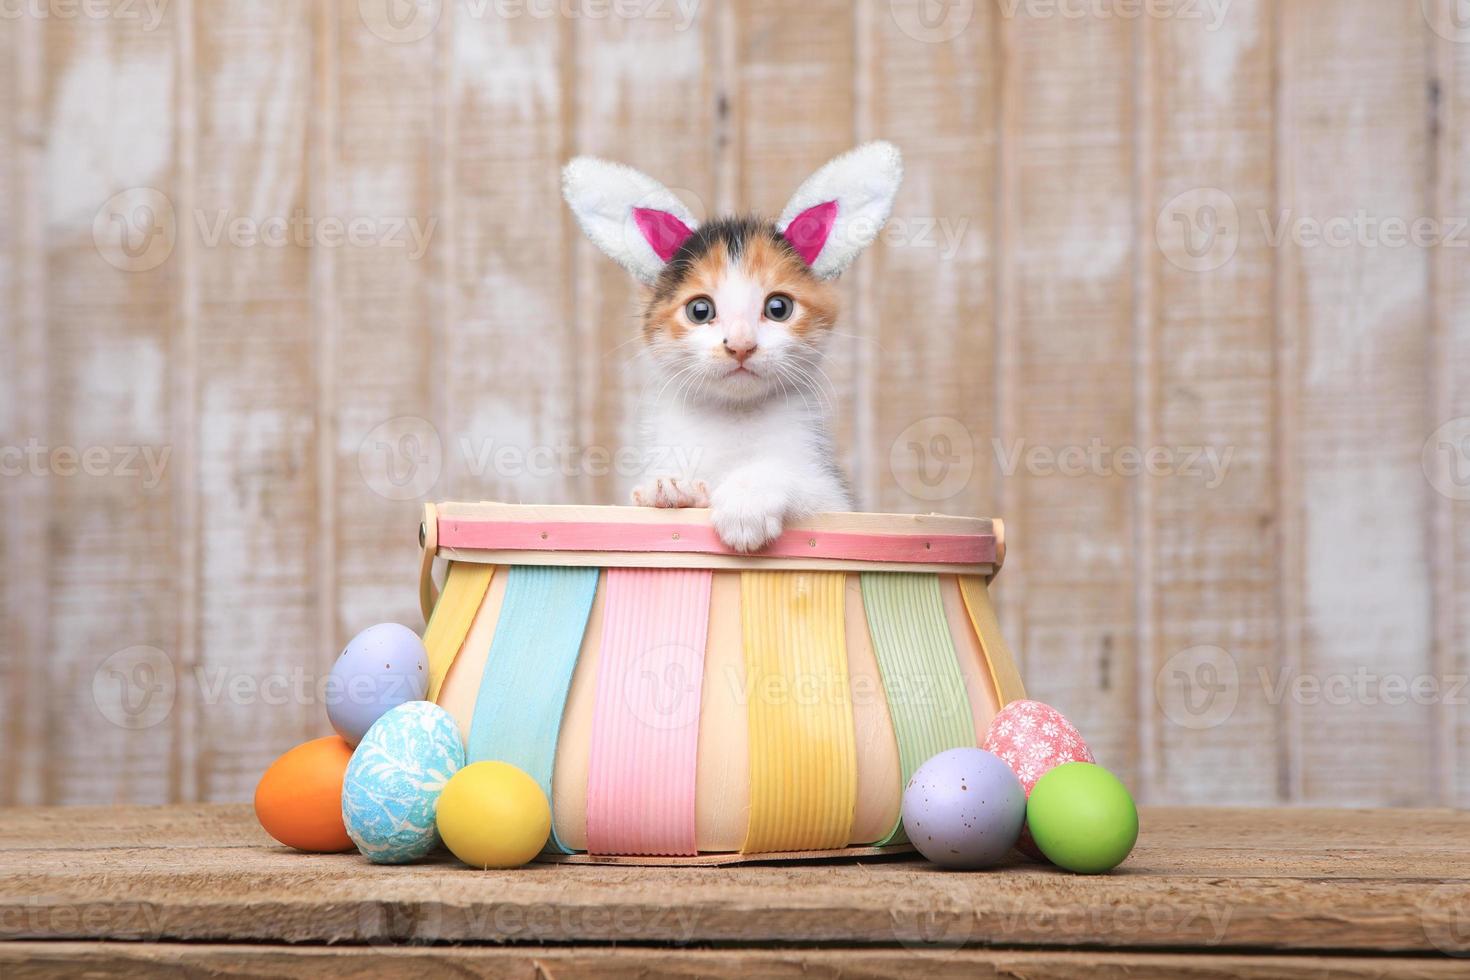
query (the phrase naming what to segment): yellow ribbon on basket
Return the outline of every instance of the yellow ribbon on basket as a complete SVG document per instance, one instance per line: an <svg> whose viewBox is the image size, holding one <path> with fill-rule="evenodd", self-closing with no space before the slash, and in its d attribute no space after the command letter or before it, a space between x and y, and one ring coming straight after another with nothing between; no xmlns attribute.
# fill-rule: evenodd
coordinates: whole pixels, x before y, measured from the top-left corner
<svg viewBox="0 0 1470 980"><path fill-rule="evenodd" d="M762 853L839 848L849 844L857 795L856 749L845 640L845 574L831 572L747 571L741 573L741 600L749 740L750 813L743 853Z"/></svg>
<svg viewBox="0 0 1470 980"><path fill-rule="evenodd" d="M985 656L993 682L998 702L1002 707L1012 701L1025 699L1026 695L1024 684L1010 649L1001 632L988 590L986 578L974 575L958 576L961 595Z"/></svg>
<svg viewBox="0 0 1470 980"><path fill-rule="evenodd" d="M495 565L461 561L449 563L445 585L425 628L424 643L429 659L430 675L427 700L437 703L445 678L462 647L471 625L483 601L494 571Z"/></svg>

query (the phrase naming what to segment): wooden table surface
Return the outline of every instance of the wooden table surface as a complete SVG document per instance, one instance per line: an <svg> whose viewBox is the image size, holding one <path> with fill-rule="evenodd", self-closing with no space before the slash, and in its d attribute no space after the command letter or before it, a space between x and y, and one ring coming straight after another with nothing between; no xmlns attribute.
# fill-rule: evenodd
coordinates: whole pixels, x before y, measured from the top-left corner
<svg viewBox="0 0 1470 980"><path fill-rule="evenodd" d="M1171 977L1299 975L1303 969L1343 976L1470 976L1470 812L1145 808L1135 854L1114 874L1087 878L1024 862L985 872L945 872L912 857L789 865L677 868L540 865L509 872L470 871L447 857L405 867L374 867L355 855L301 855L274 844L257 826L248 806L205 806L0 809L0 973L10 979L89 969L123 976L214 971L226 975L341 976L372 969L417 979L451 969L468 976L653 976L692 973L720 976L1097 976Z"/></svg>

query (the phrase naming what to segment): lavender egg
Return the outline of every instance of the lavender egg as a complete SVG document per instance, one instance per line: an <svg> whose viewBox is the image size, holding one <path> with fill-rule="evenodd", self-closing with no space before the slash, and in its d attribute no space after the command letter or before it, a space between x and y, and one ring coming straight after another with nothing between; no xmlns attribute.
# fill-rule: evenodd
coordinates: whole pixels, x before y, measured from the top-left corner
<svg viewBox="0 0 1470 980"><path fill-rule="evenodd" d="M350 641L332 666L325 695L327 713L333 728L349 745L356 746L370 727L389 710L407 702L424 700L429 682L428 656L422 641L413 630L397 623L384 623L364 629Z"/></svg>
<svg viewBox="0 0 1470 980"><path fill-rule="evenodd" d="M904 791L901 810L903 826L910 841L927 859L944 867L964 869L984 868L1000 861L1017 842L1026 818L1026 792L1010 767L993 753L977 748L954 748L933 756L915 771Z"/></svg>

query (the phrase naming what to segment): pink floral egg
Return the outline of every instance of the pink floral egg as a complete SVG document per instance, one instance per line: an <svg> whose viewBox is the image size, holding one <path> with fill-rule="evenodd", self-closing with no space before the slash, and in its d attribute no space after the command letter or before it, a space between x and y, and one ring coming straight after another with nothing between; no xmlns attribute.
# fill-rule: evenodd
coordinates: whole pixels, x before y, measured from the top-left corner
<svg viewBox="0 0 1470 980"><path fill-rule="evenodd" d="M1064 763L1076 761L1095 763L1095 758L1079 732L1058 710L1047 704L1032 700L1021 700L1008 703L993 719L981 747L1000 758L1014 771L1028 797L1037 781L1051 769ZM1042 858L1027 829L1023 831L1017 847L1029 856Z"/></svg>

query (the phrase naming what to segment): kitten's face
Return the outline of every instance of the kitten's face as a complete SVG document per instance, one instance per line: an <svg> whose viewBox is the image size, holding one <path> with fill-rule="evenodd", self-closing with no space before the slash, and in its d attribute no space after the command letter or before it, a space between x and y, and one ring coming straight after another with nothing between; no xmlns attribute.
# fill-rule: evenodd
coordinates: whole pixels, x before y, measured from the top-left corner
<svg viewBox="0 0 1470 980"><path fill-rule="evenodd" d="M820 402L817 368L823 343L834 323L837 305L835 288L814 276L810 268L770 222L754 219L721 219L702 226L675 253L661 273L644 314L643 333L652 358L677 396L690 395L730 404L750 404L783 392Z"/></svg>

